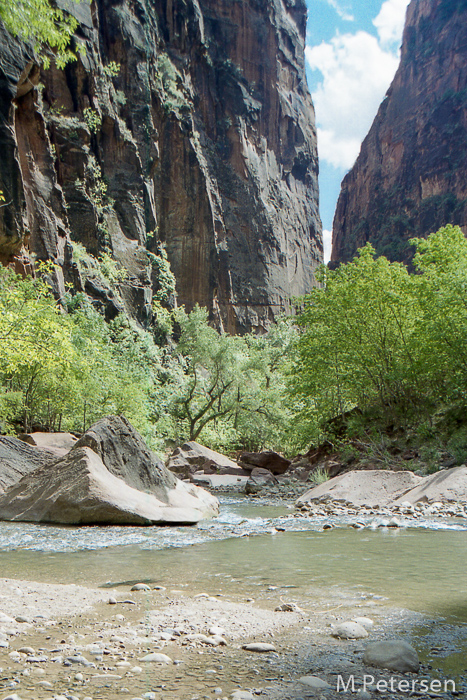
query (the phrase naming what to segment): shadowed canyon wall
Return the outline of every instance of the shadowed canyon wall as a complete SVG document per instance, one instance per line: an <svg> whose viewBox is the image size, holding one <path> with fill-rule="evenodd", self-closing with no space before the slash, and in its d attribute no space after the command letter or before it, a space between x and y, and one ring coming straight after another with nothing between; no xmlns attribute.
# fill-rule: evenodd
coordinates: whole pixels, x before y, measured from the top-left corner
<svg viewBox="0 0 467 700"><path fill-rule="evenodd" d="M399 68L369 132L362 145L360 154L354 166L344 179L334 219L331 266L351 260L359 248L369 240L377 251L392 260L410 261L414 249L407 242L412 237L424 237L447 223L458 224L467 234L467 2L463 0L412 0L408 8Z"/></svg>
<svg viewBox="0 0 467 700"><path fill-rule="evenodd" d="M90 295L112 317L123 307L145 324L151 321L151 302L160 282L150 254L165 249L177 282L178 304L208 306L213 322L231 332L266 329L276 314L288 309L290 297L307 292L314 283L314 270L322 260L321 225L318 210L317 157L313 107L306 83L304 58L306 3L302 0L99 0L88 5L59 0L80 22L75 38L87 51L63 70L38 68L26 46L8 35L0 24L0 186L8 204L0 209L0 260L27 269L29 259L51 260L59 265L54 277L56 295L63 294L65 281ZM77 242L96 258L106 250L127 271L116 296L101 280L76 265L77 248Z"/></svg>

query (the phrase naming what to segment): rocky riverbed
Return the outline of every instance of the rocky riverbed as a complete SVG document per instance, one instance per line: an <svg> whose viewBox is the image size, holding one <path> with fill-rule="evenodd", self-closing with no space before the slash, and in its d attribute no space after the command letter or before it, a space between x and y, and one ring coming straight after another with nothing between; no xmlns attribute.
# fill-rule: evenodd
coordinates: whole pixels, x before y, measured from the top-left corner
<svg viewBox="0 0 467 700"><path fill-rule="evenodd" d="M443 690L446 676L426 660L418 674L391 672L365 665L362 657L369 642L395 638L413 641L413 632L430 623L420 614L396 608L380 596L342 590L330 600L319 590L313 599L297 601L289 590L267 585L256 599L245 599L241 593L227 595L214 589L198 592L145 584L135 587L130 583L106 590L73 586L34 584L19 580L0 579L0 636L1 698L28 700L75 700L124 697L148 700L207 700L213 698L236 700L299 700L316 697L331 700L343 697L339 683L353 681L358 691L366 676L373 676L376 682L395 683L440 680ZM337 625L353 618L367 620L370 635L362 639L341 639L330 636ZM460 649L467 639L467 629L455 639L439 624L436 634L431 633L429 644L442 654L443 648ZM467 689L466 677L457 676L455 693L450 685L444 697L465 697ZM242 647L249 643L265 644L268 651L250 651ZM373 697L371 687L367 695L360 693L361 700ZM418 693L418 697L436 697L432 694ZM402 697L397 692L385 697Z"/></svg>
<svg viewBox="0 0 467 700"><path fill-rule="evenodd" d="M367 683L366 695L344 692L342 682L361 689L366 675L397 689L381 697L400 699L408 695L398 691L399 683L414 683L415 698L440 697L429 684L454 680L456 691L449 685L441 697L466 697L467 577L465 550L465 517L439 517L437 508L397 514L403 527L384 527L393 511L353 508L337 503L318 503L316 510L297 511L272 497L268 498L221 497L221 515L194 528L115 527L69 528L12 522L0 524L2 575L0 588L0 699L27 700L112 700L123 697L151 700L253 700L294 700L380 697ZM421 662L419 673L399 673L373 667L364 662L365 648L378 640L406 639L417 651ZM361 625L363 617L366 627L358 640L335 637L342 624ZM243 648L250 643L268 645L263 652ZM428 681L428 693L419 683Z"/></svg>

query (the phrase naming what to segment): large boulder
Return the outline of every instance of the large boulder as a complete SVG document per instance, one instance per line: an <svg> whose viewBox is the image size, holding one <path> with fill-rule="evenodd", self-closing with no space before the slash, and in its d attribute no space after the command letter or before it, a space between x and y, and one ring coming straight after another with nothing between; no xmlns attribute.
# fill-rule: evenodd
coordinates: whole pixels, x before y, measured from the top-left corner
<svg viewBox="0 0 467 700"><path fill-rule="evenodd" d="M419 502L460 502L467 503L467 466L462 466L444 470L437 472L422 479L420 483L395 501L394 505L399 505L406 501L413 504Z"/></svg>
<svg viewBox="0 0 467 700"><path fill-rule="evenodd" d="M408 643L404 640L400 639L376 642L368 645L364 652L363 661L364 664L402 673L410 672L417 673L419 670L419 659L416 650Z"/></svg>
<svg viewBox="0 0 467 700"><path fill-rule="evenodd" d="M164 500L167 490L174 489L178 479L165 467L163 463L148 447L141 436L133 427L127 419L121 416L108 416L98 421L89 428L75 444L74 448L88 447L99 456L110 473L123 480L130 486L141 491L151 493Z"/></svg>
<svg viewBox="0 0 467 700"><path fill-rule="evenodd" d="M175 480L173 487L165 489L163 501L152 493L145 493L130 486L122 479L109 472L99 456L88 447L77 447L64 457L53 464L40 467L24 477L0 496L0 518L5 520L82 525L98 524L113 525L194 524L205 516L206 502L189 491L182 482Z"/></svg>
<svg viewBox="0 0 467 700"><path fill-rule="evenodd" d="M408 471L367 470L369 471L351 471L331 479L311 489L301 496L296 502L297 506L315 501L340 501L355 506L385 506L402 496L406 498L405 494L422 482L422 478Z"/></svg>
<svg viewBox="0 0 467 700"><path fill-rule="evenodd" d="M269 470L274 475L280 475L285 473L291 465L291 461L285 458L279 454L273 451L263 451L265 452L249 453L245 452L241 454L238 463L242 468L250 472L256 467Z"/></svg>
<svg viewBox="0 0 467 700"><path fill-rule="evenodd" d="M190 441L175 449L168 459L167 466L169 470L185 478L191 478L189 477L197 472L203 471L206 474L214 474L246 476L248 475L233 461L227 457L193 441Z"/></svg>
<svg viewBox="0 0 467 700"><path fill-rule="evenodd" d="M19 435L19 439L31 445L45 449L57 456L63 456L69 452L71 448L75 445L77 438L70 433L32 432L34 433L23 433Z"/></svg>
<svg viewBox="0 0 467 700"><path fill-rule="evenodd" d="M217 499L206 491L191 484L186 484L177 479L151 451L142 438L125 418L112 415L95 423L76 443L65 457L51 459L50 454L16 440L33 455L45 454L48 458L45 462L36 464L18 483L18 477L0 499L0 519L75 524L107 523L111 524L194 523L217 514L219 505Z"/></svg>
<svg viewBox="0 0 467 700"><path fill-rule="evenodd" d="M245 492L250 495L258 493L266 487L277 484L277 480L269 470L257 467L252 470L251 475L245 486Z"/></svg>
<svg viewBox="0 0 467 700"><path fill-rule="evenodd" d="M0 436L0 493L19 481L25 475L33 471L39 467L49 464L55 461L57 457L49 451L32 446L16 438L7 436Z"/></svg>

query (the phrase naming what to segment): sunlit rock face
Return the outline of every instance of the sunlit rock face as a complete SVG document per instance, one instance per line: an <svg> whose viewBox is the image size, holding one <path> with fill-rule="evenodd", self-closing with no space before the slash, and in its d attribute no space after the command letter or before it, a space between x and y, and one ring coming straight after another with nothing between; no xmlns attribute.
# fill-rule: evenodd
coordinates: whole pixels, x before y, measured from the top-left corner
<svg viewBox="0 0 467 700"><path fill-rule="evenodd" d="M412 0L408 8L403 40L400 66L367 136L355 165L344 179L334 219L331 265L351 260L359 247L370 241L378 252L393 260L410 261L414 250L407 240L417 236L425 237L447 223L458 224L467 232L467 4L451 0Z"/></svg>
<svg viewBox="0 0 467 700"><path fill-rule="evenodd" d="M146 250L157 252L163 243L177 281L178 302L190 309L197 303L209 309L212 322L232 333L266 329L275 315L288 309L291 297L305 293L314 285L314 270L322 260L321 225L318 212L317 155L313 105L306 85L304 55L306 8L305 0L99 0L88 5L62 1L81 23L76 36L87 52L63 71L38 69L26 47L0 29L0 186L9 204L0 209L0 259L4 264L14 260L18 269L27 269L30 254L58 263L54 281L57 295L63 294L65 281L101 302L109 318L124 308L143 323L151 322L151 300L158 287L158 274ZM106 250L129 271L117 299L102 280L81 274L76 265L70 241L81 243L95 258Z"/></svg>

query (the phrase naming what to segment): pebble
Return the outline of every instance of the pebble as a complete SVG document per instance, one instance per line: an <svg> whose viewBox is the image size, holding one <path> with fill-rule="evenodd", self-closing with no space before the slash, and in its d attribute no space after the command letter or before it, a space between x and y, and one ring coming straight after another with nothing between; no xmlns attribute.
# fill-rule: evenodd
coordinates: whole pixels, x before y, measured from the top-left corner
<svg viewBox="0 0 467 700"><path fill-rule="evenodd" d="M360 625L369 632L374 626L374 622L370 618L364 617L356 617L352 619L352 621Z"/></svg>
<svg viewBox="0 0 467 700"><path fill-rule="evenodd" d="M142 673L143 670L142 667L138 666L135 666L130 669L131 673L135 674L139 674Z"/></svg>
<svg viewBox="0 0 467 700"><path fill-rule="evenodd" d="M15 620L7 615L1 612L0 613L0 623L5 624L10 624L15 622Z"/></svg>
<svg viewBox="0 0 467 700"><path fill-rule="evenodd" d="M368 637L368 633L366 629L361 625L355 622L350 621L346 621L332 628L331 635L338 638L343 639L362 639Z"/></svg>
<svg viewBox="0 0 467 700"><path fill-rule="evenodd" d="M140 659L140 661L149 662L172 664L172 659L165 654L155 653L149 653Z"/></svg>
<svg viewBox="0 0 467 700"><path fill-rule="evenodd" d="M40 663L47 662L48 658L47 656L43 655L35 656L31 655L26 658L26 662L31 663Z"/></svg>
<svg viewBox="0 0 467 700"><path fill-rule="evenodd" d="M18 652L21 653L32 655L35 654L35 650L31 647L25 646L18 649Z"/></svg>
<svg viewBox="0 0 467 700"><path fill-rule="evenodd" d="M242 646L242 649L255 652L269 652L276 651L275 646L269 643L259 642L255 642L247 644Z"/></svg>
<svg viewBox="0 0 467 700"><path fill-rule="evenodd" d="M93 662L89 661L84 657L81 655L76 655L74 656L69 656L65 658L65 662L63 663L67 662L70 664L79 664L88 667L95 667L95 664Z"/></svg>
<svg viewBox="0 0 467 700"><path fill-rule="evenodd" d="M247 691L237 690L232 693L232 700L254 700L254 697L251 692Z"/></svg>
<svg viewBox="0 0 467 700"><path fill-rule="evenodd" d="M140 583L138 583L132 586L131 591L147 591L151 590L150 586L146 585L148 584Z"/></svg>
<svg viewBox="0 0 467 700"><path fill-rule="evenodd" d="M109 673L105 673L103 674L97 674L90 676L89 680L95 682L104 682L108 680L121 680L122 676L115 674Z"/></svg>
<svg viewBox="0 0 467 700"><path fill-rule="evenodd" d="M157 698L156 693L151 691L150 691L143 694L142 697L145 700L156 700Z"/></svg>
<svg viewBox="0 0 467 700"><path fill-rule="evenodd" d="M221 627L217 626L213 626L208 629L210 635L217 636L224 636L226 633L225 629Z"/></svg>
<svg viewBox="0 0 467 700"><path fill-rule="evenodd" d="M84 681L84 675L82 673L78 673L74 675L74 680L80 682Z"/></svg>
<svg viewBox="0 0 467 700"><path fill-rule="evenodd" d="M38 687L39 686L46 689L49 689L53 687L52 683L46 680L42 680L37 683Z"/></svg>
<svg viewBox="0 0 467 700"><path fill-rule="evenodd" d="M305 676L300 678L299 681L302 684L312 688L321 690L322 689L326 689L331 688L330 684L316 676Z"/></svg>
<svg viewBox="0 0 467 700"><path fill-rule="evenodd" d="M108 600L108 604L112 605L117 604L117 599L115 597L111 596Z"/></svg>

